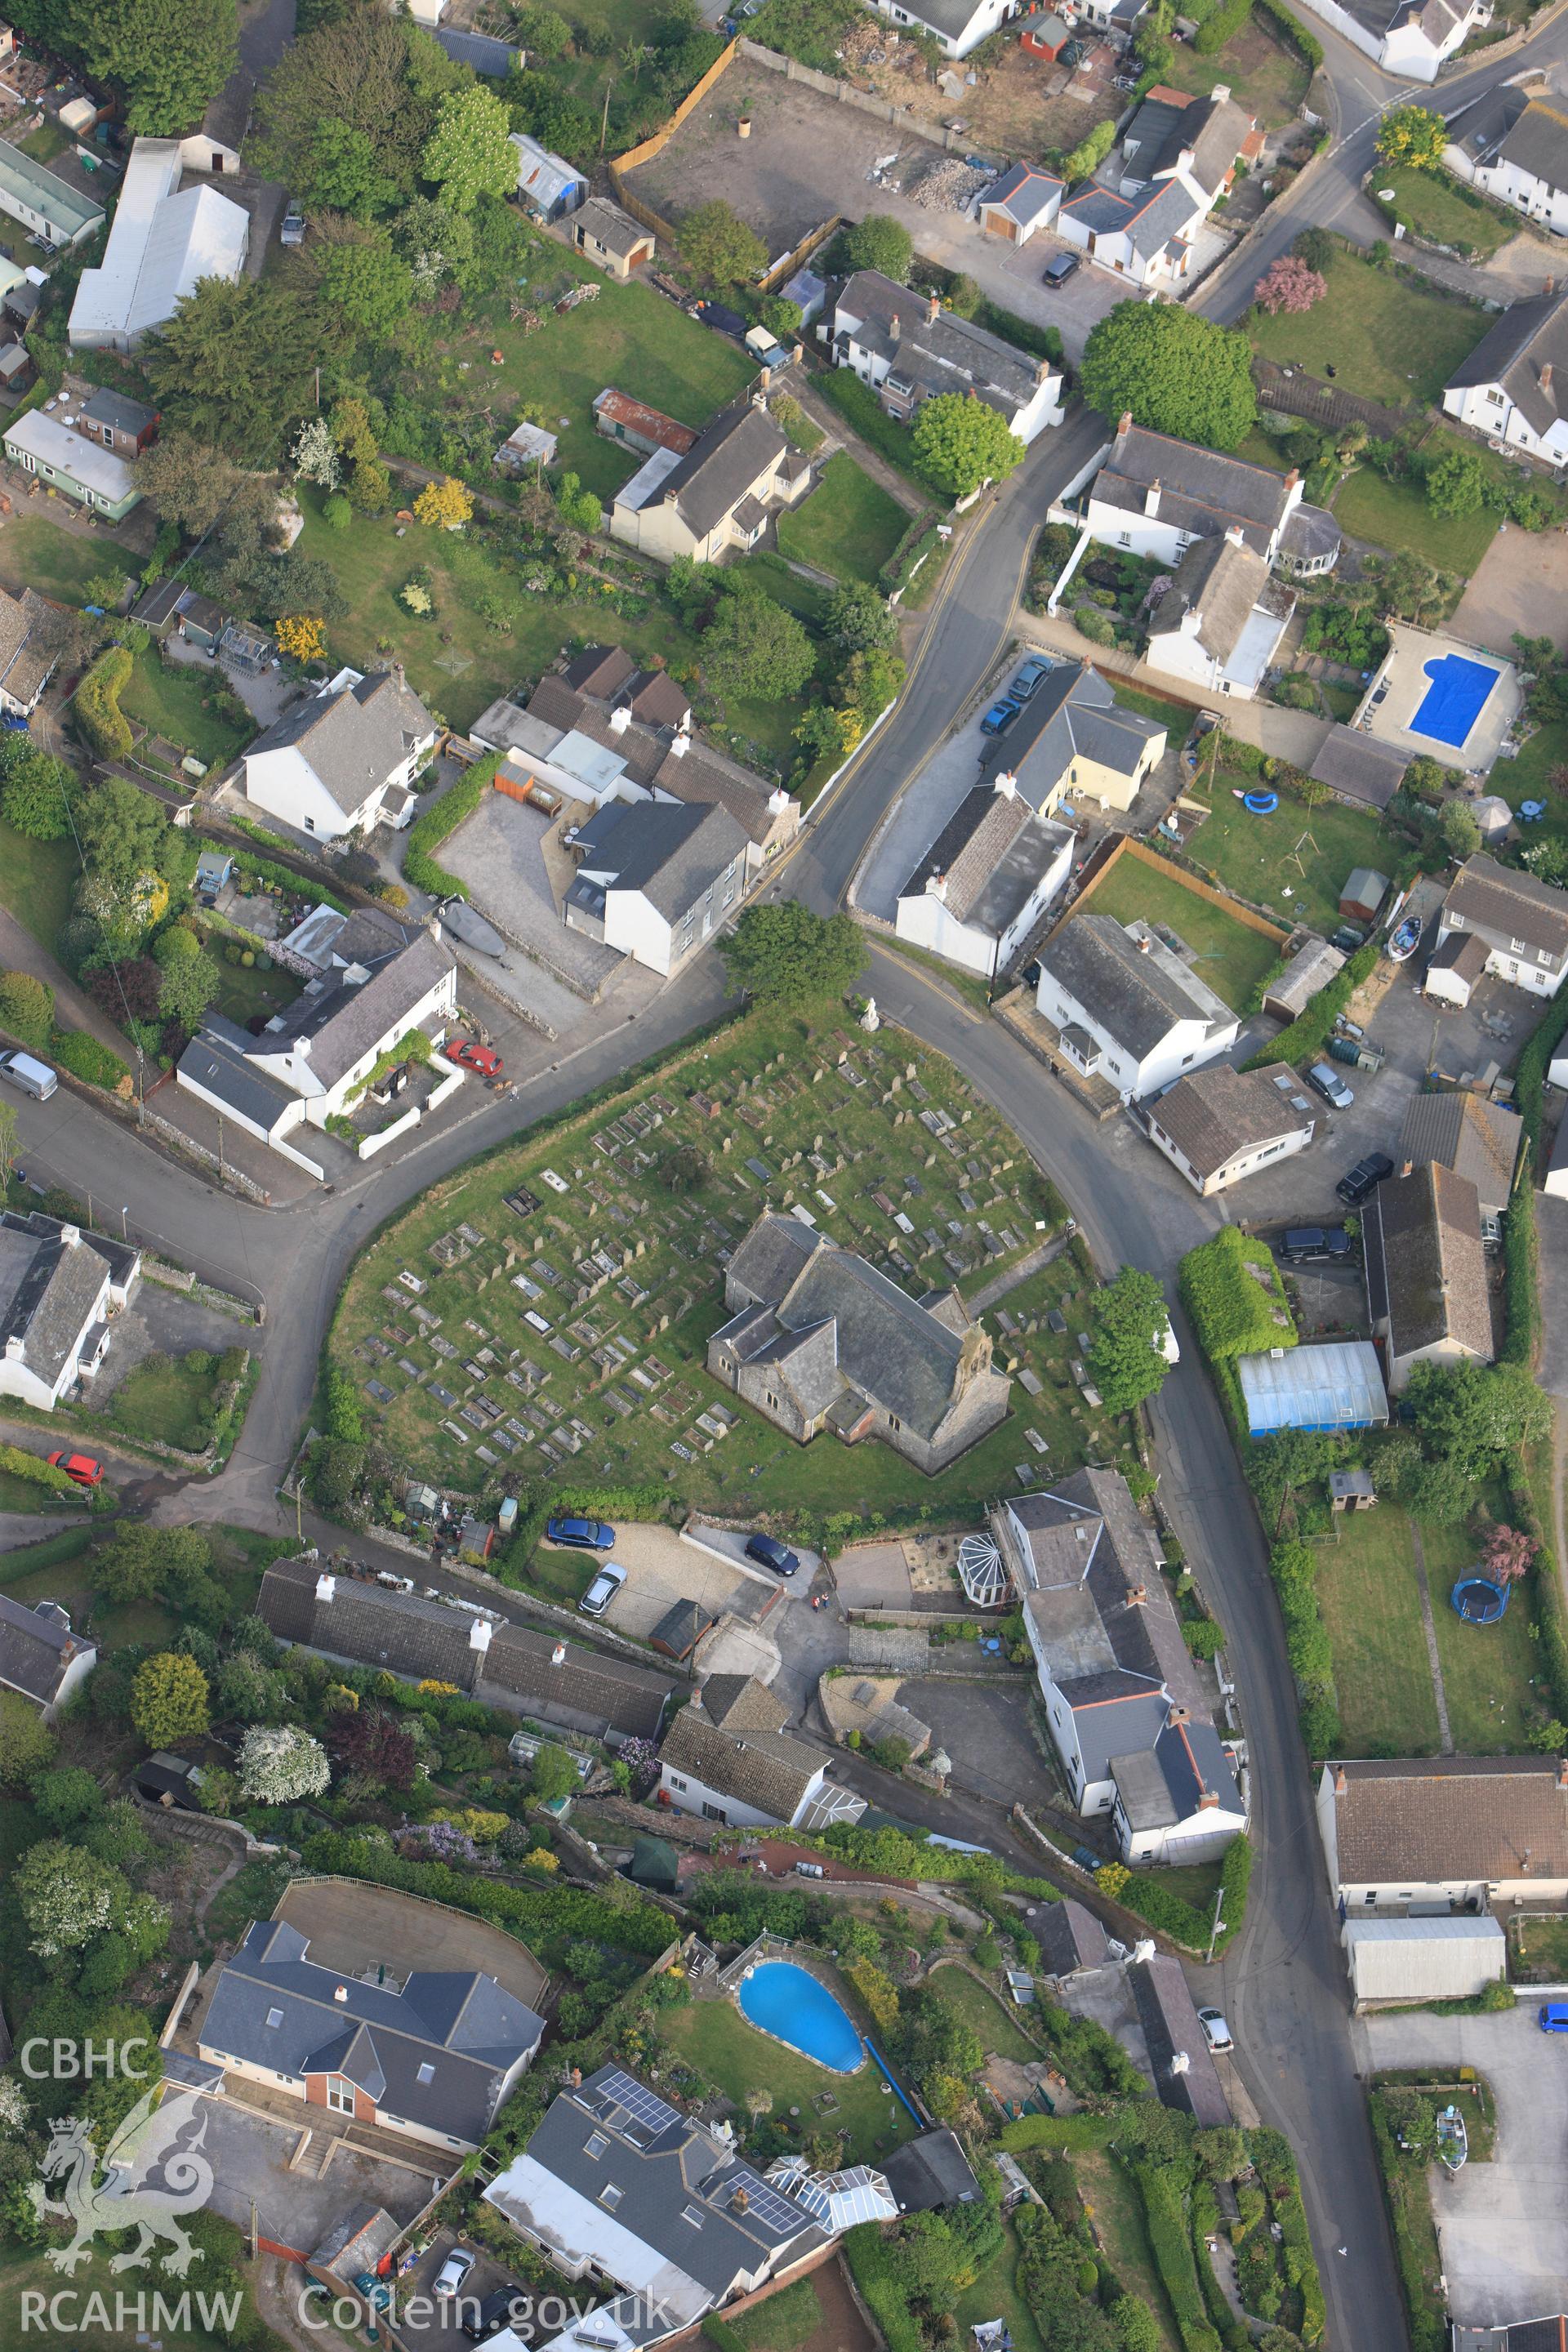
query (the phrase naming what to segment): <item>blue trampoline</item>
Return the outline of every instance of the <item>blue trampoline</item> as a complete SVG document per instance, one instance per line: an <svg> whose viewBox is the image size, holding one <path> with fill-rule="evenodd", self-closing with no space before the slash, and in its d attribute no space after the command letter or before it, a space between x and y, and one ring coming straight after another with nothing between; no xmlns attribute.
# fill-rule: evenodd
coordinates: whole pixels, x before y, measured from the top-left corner
<svg viewBox="0 0 1568 2352"><path fill-rule="evenodd" d="M1498 680L1500 671L1455 653L1426 661L1423 671L1431 682L1411 723L1410 730L1455 749L1461 747L1470 734Z"/></svg>
<svg viewBox="0 0 1568 2352"><path fill-rule="evenodd" d="M1475 1572L1455 1583L1450 1595L1452 1608L1468 1622L1484 1625L1496 1622L1505 1614L1510 1588Z"/></svg>

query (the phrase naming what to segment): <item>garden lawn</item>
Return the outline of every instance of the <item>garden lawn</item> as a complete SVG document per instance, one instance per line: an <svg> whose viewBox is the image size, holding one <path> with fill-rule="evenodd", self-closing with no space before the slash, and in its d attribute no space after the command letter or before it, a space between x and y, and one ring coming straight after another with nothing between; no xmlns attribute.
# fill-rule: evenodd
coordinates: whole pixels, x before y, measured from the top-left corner
<svg viewBox="0 0 1568 2352"><path fill-rule="evenodd" d="M730 1999L700 1999L662 2016L661 2033L683 2060L710 2078L743 2115L746 2092L763 2084L773 2093L774 2119L793 2121L789 2109L798 2106L801 2131L841 2129L847 2135L846 2163L869 2163L910 2135L913 2126L909 2113L895 2095L881 2094L882 2071L868 2059L852 2076L834 2073L752 2029ZM812 2104L826 2091L837 2100L837 2112L823 2116Z"/></svg>
<svg viewBox="0 0 1568 2352"><path fill-rule="evenodd" d="M0 819L0 900L42 946L53 954L56 937L69 913L79 865L72 840L40 842L23 835Z"/></svg>
<svg viewBox="0 0 1568 2352"><path fill-rule="evenodd" d="M1162 924L1179 935L1196 956L1195 973L1237 1013L1245 1013L1261 979L1278 964L1280 943L1253 929L1168 875L1124 855L1080 904L1126 925L1140 917L1152 924Z"/></svg>
<svg viewBox="0 0 1568 2352"><path fill-rule="evenodd" d="M82 603L89 578L115 570L129 575L138 568L131 554L102 531L89 536L60 529L42 514L21 512L0 524L0 586L18 595L29 584L43 594L67 604Z"/></svg>
<svg viewBox="0 0 1568 2352"><path fill-rule="evenodd" d="M0 1513L22 1514L68 1513L72 1507L69 1499L31 1481L0 1470Z"/></svg>
<svg viewBox="0 0 1568 2352"><path fill-rule="evenodd" d="M1296 49L1274 33L1260 11L1255 11L1217 57L1199 55L1186 44L1177 44L1170 62L1160 69L1162 84L1207 99L1217 79L1226 83L1235 100L1255 117L1265 131L1276 129L1296 119L1312 77L1308 64Z"/></svg>
<svg viewBox="0 0 1568 2352"><path fill-rule="evenodd" d="M132 679L121 695L121 709L133 725L141 725L201 761L209 769L225 769L257 732L253 722L237 723L216 707L226 683L216 663L207 669L165 661L150 645L136 654Z"/></svg>
<svg viewBox="0 0 1568 2352"><path fill-rule="evenodd" d="M847 581L874 582L897 548L910 520L905 509L863 470L847 452L839 450L828 461L816 487L798 509L781 513L777 526L778 548L784 556Z"/></svg>
<svg viewBox="0 0 1568 2352"><path fill-rule="evenodd" d="M1430 171L1378 163L1370 191L1388 217L1412 233L1436 242L1468 250L1480 262L1489 258L1519 228L1519 216L1502 210L1473 192L1445 170ZM1381 204L1382 191L1393 190L1393 202Z"/></svg>
<svg viewBox="0 0 1568 2352"><path fill-rule="evenodd" d="M930 1979L931 1987L973 2027L989 2054L1026 2063L1042 2054L1038 2047L1025 2035L1004 2005L1003 2000L972 1976L963 1965L951 1963L935 1971Z"/></svg>
<svg viewBox="0 0 1568 2352"><path fill-rule="evenodd" d="M1194 712L1192 707L1117 684L1112 689L1115 704L1165 725L1170 738L1169 749L1174 751L1184 742L1194 722Z"/></svg>
<svg viewBox="0 0 1568 2352"><path fill-rule="evenodd" d="M215 1368L204 1373L189 1370L182 1361L157 1365L145 1362L134 1368L118 1386L109 1402L105 1417L128 1436L148 1438L196 1453L207 1442L201 1416L217 1384Z"/></svg>
<svg viewBox="0 0 1568 2352"><path fill-rule="evenodd" d="M1544 1679L1538 1698L1533 1681L1537 1663L1528 1584L1514 1588L1502 1621L1492 1626L1468 1625L1453 1610L1448 1595L1457 1578L1476 1564L1479 1546L1463 1527L1422 1526L1421 1532L1450 1726L1459 1754L1522 1753L1533 1744L1530 1735L1550 1712Z"/></svg>
<svg viewBox="0 0 1568 2352"><path fill-rule="evenodd" d="M301 982L277 964L265 972L257 966L229 965L224 955L222 933L210 935L209 947L223 983L214 1004L216 1010L242 1028L254 1015L276 1013L296 1000L301 992Z"/></svg>
<svg viewBox="0 0 1568 2352"><path fill-rule="evenodd" d="M1143 2201L1131 2177L1106 2149L1074 2150L1070 2159L1079 2189L1103 2241L1110 2268L1149 2305L1160 2329L1163 2352L1175 2352L1181 2341L1149 2242Z"/></svg>
<svg viewBox="0 0 1568 2352"><path fill-rule="evenodd" d="M1247 812L1232 792L1252 788L1255 778L1222 769L1215 779L1211 814L1189 844L1189 855L1230 891L1271 911L1283 923L1304 921L1326 934L1339 924L1338 897L1352 869L1363 864L1388 871L1396 852L1377 816L1331 800L1310 809L1287 793L1272 815L1259 817ZM1305 833L1313 837L1301 847L1300 868L1294 854Z"/></svg>
<svg viewBox="0 0 1568 2352"><path fill-rule="evenodd" d="M1246 323L1256 351L1277 362L1297 365L1321 379L1328 363L1335 364L1339 387L1393 407L1436 405L1449 377L1482 337L1491 321L1479 308L1337 249L1328 268L1328 296L1308 313L1251 316ZM1213 60L1200 60L1209 73L1217 70Z"/></svg>
<svg viewBox="0 0 1568 2352"><path fill-rule="evenodd" d="M241 2282L243 2305L237 2326L247 2333L219 2336L198 2325L174 2325L165 2313L198 2323L201 2312L200 2263L191 2271L189 2302L182 2296L180 2282L140 2265L128 2275L111 2272L109 2250L95 2244L83 2265L68 2274L71 2302L62 2307L87 2316L73 2319L68 2331L69 2352L129 2352L150 2340L146 2328L136 2326L138 2294L162 2294L157 2332L163 2352L221 2352L232 2340L276 2346L281 2340L260 2325L247 2279ZM26 2342L29 2326L42 2326L24 2313L42 2314L63 2285L60 2273L49 2265L44 2251L24 2247L13 2240L0 2253L0 2339L16 2346ZM101 2312L107 2322L122 2305L128 2315L127 2326L98 2325L90 2315ZM24 2306L23 2295L42 2299Z"/></svg>
<svg viewBox="0 0 1568 2352"><path fill-rule="evenodd" d="M1436 1752L1440 1735L1422 1619L1409 1520L1394 1505L1384 1503L1376 1511L1341 1517L1341 1541L1315 1546L1317 1595L1332 1646L1335 1684L1346 1755L1366 1755L1374 1742L1402 1757Z"/></svg>
<svg viewBox="0 0 1568 2352"><path fill-rule="evenodd" d="M1485 508L1459 519L1436 515L1428 505L1424 487L1414 480L1392 481L1359 465L1332 498L1332 511L1345 534L1393 552L1406 548L1437 570L1467 576L1473 572L1497 532L1498 518Z"/></svg>
<svg viewBox="0 0 1568 2352"><path fill-rule="evenodd" d="M1510 1922L1510 1974L1519 1981L1556 1984L1568 1981L1568 1918L1561 1917L1517 1918Z"/></svg>
<svg viewBox="0 0 1568 2352"><path fill-rule="evenodd" d="M972 2344L970 2329L989 2320L1003 2319L1011 2335L1015 2352L1046 2352L1037 2326L1017 2283L1020 2250L1011 2220L1004 2221L1004 2242L973 2282L957 2299L953 2312L960 2346Z"/></svg>
<svg viewBox="0 0 1568 2352"><path fill-rule="evenodd" d="M803 2278L769 2296L734 2323L734 2330L750 2352L796 2352L824 2323L821 2306L810 2277Z"/></svg>

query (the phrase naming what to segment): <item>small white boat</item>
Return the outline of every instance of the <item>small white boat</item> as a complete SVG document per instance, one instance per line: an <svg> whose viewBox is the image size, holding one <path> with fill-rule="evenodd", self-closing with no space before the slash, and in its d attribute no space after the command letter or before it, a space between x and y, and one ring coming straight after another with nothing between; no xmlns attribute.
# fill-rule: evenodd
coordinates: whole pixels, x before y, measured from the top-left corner
<svg viewBox="0 0 1568 2352"><path fill-rule="evenodd" d="M1414 954L1419 942L1423 927L1419 918L1411 915L1400 923L1389 939L1387 951L1391 960L1397 963L1405 962Z"/></svg>
<svg viewBox="0 0 1568 2352"><path fill-rule="evenodd" d="M1468 2158L1468 2136L1464 2120L1457 2107L1451 2104L1436 2118L1437 2154L1439 2160L1452 2175L1462 2168Z"/></svg>

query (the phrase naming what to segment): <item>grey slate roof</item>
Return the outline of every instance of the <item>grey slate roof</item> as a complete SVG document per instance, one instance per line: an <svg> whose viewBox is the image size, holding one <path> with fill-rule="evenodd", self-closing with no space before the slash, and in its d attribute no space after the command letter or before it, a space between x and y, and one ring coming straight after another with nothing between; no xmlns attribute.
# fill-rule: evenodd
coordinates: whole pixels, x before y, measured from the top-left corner
<svg viewBox="0 0 1568 2352"><path fill-rule="evenodd" d="M1037 815L1021 793L1010 797L984 782L973 788L911 872L899 894L900 899L922 897L929 878L946 876L945 906L958 922L972 923L991 937L1004 933L1025 907L1068 836L1066 828Z"/></svg>
<svg viewBox="0 0 1568 2352"><path fill-rule="evenodd" d="M1240 527L1249 546L1265 556L1282 522L1296 478L1130 424L1120 429L1111 450L1091 487L1090 497L1128 512L1144 513L1148 490L1159 485L1159 520L1196 536L1223 538L1229 527Z"/></svg>
<svg viewBox="0 0 1568 2352"><path fill-rule="evenodd" d="M125 1283L139 1262L139 1253L85 1232L74 1244L64 1242L62 1222L34 1213L5 1212L0 1215L0 1349L14 1337L23 1340L25 1364L47 1383L55 1381L91 1324L106 1273Z"/></svg>
<svg viewBox="0 0 1568 2352"><path fill-rule="evenodd" d="M1363 1214L1363 1240L1366 1283L1373 1326L1387 1318L1389 1357L1395 1360L1447 1339L1484 1363L1492 1360L1491 1326L1477 1186L1446 1167L1429 1162L1378 1184Z"/></svg>
<svg viewBox="0 0 1568 2352"><path fill-rule="evenodd" d="M605 197L591 196L574 215L575 235L587 234L617 258L626 258L648 239L649 233L619 205Z"/></svg>
<svg viewBox="0 0 1568 2352"><path fill-rule="evenodd" d="M1178 631L1186 616L1195 612L1198 617L1197 641L1207 652L1224 663L1234 654L1254 610L1268 585L1268 564L1254 549L1222 537L1195 539L1181 558L1167 591L1152 612L1150 633L1158 636Z"/></svg>
<svg viewBox="0 0 1568 2352"><path fill-rule="evenodd" d="M1163 2104L1191 2115L1203 2128L1228 2125L1232 2115L1179 1960L1166 1954L1130 1966L1128 1975L1152 2063L1155 2088ZM1172 2072L1172 2061L1178 2050L1187 2054L1188 2067L1181 2073Z"/></svg>
<svg viewBox="0 0 1568 2352"><path fill-rule="evenodd" d="M1510 305L1447 380L1447 390L1500 384L1534 432L1542 436L1568 415L1568 292L1542 295Z"/></svg>
<svg viewBox="0 0 1568 2352"><path fill-rule="evenodd" d="M765 410L745 404L721 414L663 478L657 495L661 503L672 503L696 538L704 539L788 452L789 445L782 430Z"/></svg>
<svg viewBox="0 0 1568 2352"><path fill-rule="evenodd" d="M1221 1025L1211 991L1188 978L1173 955L1142 950L1129 930L1110 918L1085 911L1059 925L1040 951L1041 969L1053 976L1107 1034L1142 1061L1181 1021L1198 1020L1207 1034Z"/></svg>
<svg viewBox="0 0 1568 2352"><path fill-rule="evenodd" d="M1379 743L1348 726L1337 725L1329 730L1309 772L1342 797L1381 811L1386 807L1402 782L1407 761L1405 754Z"/></svg>
<svg viewBox="0 0 1568 2352"><path fill-rule="evenodd" d="M309 1940L283 1921L256 1921L222 1970L199 2033L200 2048L299 2079L325 2072L345 2074L392 2116L444 2135L478 2142L492 2118L501 2078L538 2046L544 2021L490 1977L478 1971L413 1971L398 1991L321 1967L309 1959Z"/></svg>
<svg viewBox="0 0 1568 2352"><path fill-rule="evenodd" d="M0 1685L21 1693L42 1706L52 1705L69 1665L81 1654L96 1655L96 1643L76 1633L57 1616L23 1604L7 1594L0 1593Z"/></svg>
<svg viewBox="0 0 1568 2352"><path fill-rule="evenodd" d="M746 834L726 809L706 803L649 801L607 804L595 819L595 839L584 863L584 874L570 887L569 898L577 899L589 874L609 874L609 881L586 885L602 895L605 889L638 893L671 923L679 920L745 849Z"/></svg>
<svg viewBox="0 0 1568 2352"><path fill-rule="evenodd" d="M122 393L103 387L95 390L79 413L82 419L114 428L128 435L138 436L157 420L158 413L154 408Z"/></svg>
<svg viewBox="0 0 1568 2352"><path fill-rule="evenodd" d="M726 1297L746 1294L773 1313L781 1335L805 1335L820 1353L823 1375L891 1413L923 1438L933 1438L962 1392L961 1361L977 1327L956 1332L862 1258L790 1219L765 1211L734 1252L727 1270Z"/></svg>
<svg viewBox="0 0 1568 2352"><path fill-rule="evenodd" d="M1531 950L1546 950L1554 967L1568 960L1568 895L1526 872L1505 868L1482 852L1468 858L1449 887L1442 910L1446 924L1457 916L1460 922L1500 941L1519 938Z"/></svg>
<svg viewBox="0 0 1568 2352"><path fill-rule="evenodd" d="M688 1772L709 1787L785 1824L792 1822L814 1779L827 1760L826 1753L776 1729L724 1727L695 1701L679 1711L665 1738L660 1751L661 1762L678 1772Z"/></svg>
<svg viewBox="0 0 1568 2352"><path fill-rule="evenodd" d="M1400 1163L1438 1163L1475 1184L1481 1210L1496 1213L1505 1207L1511 1193L1523 1136L1523 1122L1518 1111L1476 1096L1453 1091L1413 1096L1401 1131L1397 1158Z"/></svg>
<svg viewBox="0 0 1568 2352"><path fill-rule="evenodd" d="M922 2131L884 2158L879 2168L902 2212L925 2211L956 2204L973 2204L982 2200L982 2191L961 2141L950 2127Z"/></svg>
<svg viewBox="0 0 1568 2352"><path fill-rule="evenodd" d="M1568 188L1568 113L1548 98L1537 97L1521 108L1498 144L1495 160L1511 164L1557 190Z"/></svg>
<svg viewBox="0 0 1568 2352"><path fill-rule="evenodd" d="M1205 1798L1216 1810L1237 1814L1244 1810L1232 1769L1213 1723L1171 1717L1149 1752L1113 1759L1111 1773L1133 1831L1173 1827L1193 1818L1204 1809Z"/></svg>
<svg viewBox="0 0 1568 2352"><path fill-rule="evenodd" d="M1058 662L1042 680L1005 738L994 740L982 758L982 774L1015 772L1019 792L1037 812L1069 774L1076 753L1126 777L1135 773L1152 741L1168 731L1159 722L1116 704L1110 687L1096 669L1077 662Z"/></svg>
<svg viewBox="0 0 1568 2352"><path fill-rule="evenodd" d="M1282 1072L1290 1083L1283 1088L1275 1084L1278 1068L1246 1073L1218 1062L1184 1076L1160 1097L1152 1116L1202 1179L1212 1176L1242 1151L1312 1127L1314 1115L1293 1072Z"/></svg>
<svg viewBox="0 0 1568 2352"><path fill-rule="evenodd" d="M267 730L248 747L247 759L284 747L297 749L339 808L351 816L408 758L418 743L434 739L435 722L418 697L390 672L382 671L333 693L313 695Z"/></svg>
<svg viewBox="0 0 1568 2352"><path fill-rule="evenodd" d="M458 27L441 25L434 27L436 40L454 61L470 68L474 72L492 77L505 77L516 64L520 52L516 46L496 37Z"/></svg>
<svg viewBox="0 0 1568 2352"><path fill-rule="evenodd" d="M269 1136L297 1097L287 1086L248 1058L258 1041L220 1014L209 1012L181 1057L177 1071L191 1083L215 1097L237 1116L253 1122Z"/></svg>
<svg viewBox="0 0 1568 2352"><path fill-rule="evenodd" d="M1150 94L1125 134L1138 142L1135 167L1139 178L1152 181L1177 171L1186 154L1192 155L1187 173L1211 198L1216 195L1255 130L1254 119L1230 98L1189 99L1183 106Z"/></svg>
<svg viewBox="0 0 1568 2352"><path fill-rule="evenodd" d="M979 197L977 209L995 208L1005 211L1015 222L1026 226L1034 221L1055 195L1059 196L1066 185L1059 177L1022 161L1014 163Z"/></svg>
<svg viewBox="0 0 1568 2352"><path fill-rule="evenodd" d="M873 270L858 271L846 282L835 310L836 332L841 320L860 321L853 332L856 342L879 350L895 362L896 373L931 393L973 393L1008 416L1028 403L1049 373L1049 363L1035 359L994 335L941 310L933 320L928 299Z"/></svg>
<svg viewBox="0 0 1568 2352"><path fill-rule="evenodd" d="M0 687L23 707L31 705L54 669L58 657L48 644L48 608L34 590L26 586L18 599L0 590Z"/></svg>
<svg viewBox="0 0 1568 2352"><path fill-rule="evenodd" d="M1050 1974L1063 1976L1102 1965L1109 1957L1106 1933L1099 1919L1079 1902L1070 1897L1039 1906L1032 1927L1040 1948L1042 1968Z"/></svg>

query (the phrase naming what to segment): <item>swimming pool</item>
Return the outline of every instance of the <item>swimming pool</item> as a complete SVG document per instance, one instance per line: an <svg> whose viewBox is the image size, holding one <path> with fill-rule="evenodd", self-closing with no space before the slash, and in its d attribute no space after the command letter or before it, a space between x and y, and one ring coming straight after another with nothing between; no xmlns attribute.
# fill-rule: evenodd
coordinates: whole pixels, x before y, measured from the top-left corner
<svg viewBox="0 0 1568 2352"><path fill-rule="evenodd" d="M751 1970L739 1988L741 2011L752 2024L834 2072L854 2073L864 2061L860 2037L840 2003L811 1973L791 1962L767 1961Z"/></svg>
<svg viewBox="0 0 1568 2352"><path fill-rule="evenodd" d="M1422 667L1430 682L1409 730L1456 749L1465 744L1501 673L1488 666L1454 653L1426 661Z"/></svg>

